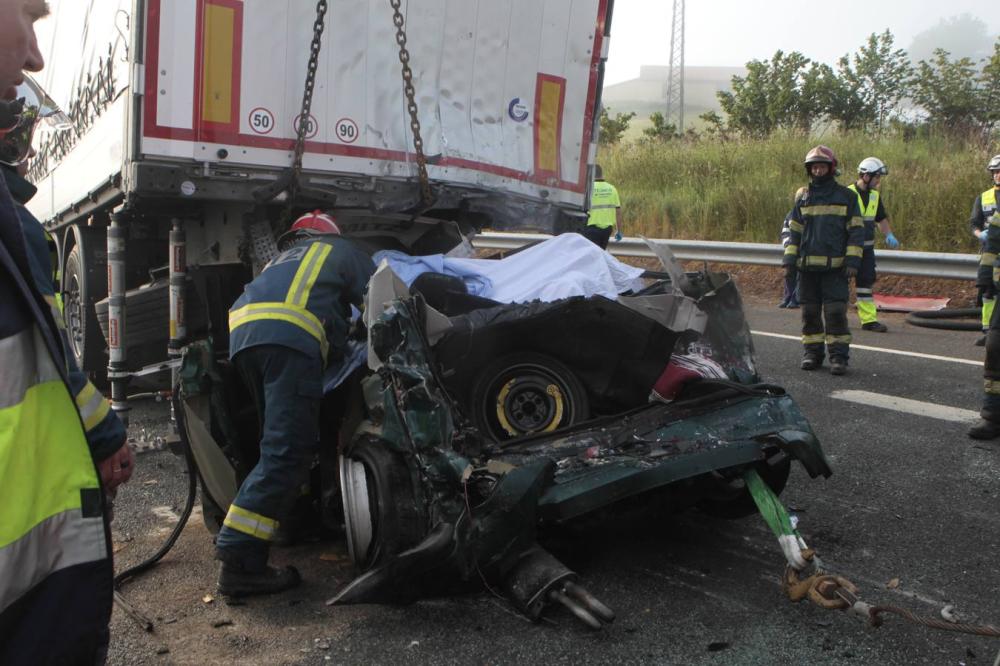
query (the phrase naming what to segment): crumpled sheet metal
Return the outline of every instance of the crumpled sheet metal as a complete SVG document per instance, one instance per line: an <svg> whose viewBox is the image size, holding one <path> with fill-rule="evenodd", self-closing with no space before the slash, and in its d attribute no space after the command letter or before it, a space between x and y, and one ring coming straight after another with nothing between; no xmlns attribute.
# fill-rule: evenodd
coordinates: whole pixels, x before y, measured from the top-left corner
<svg viewBox="0 0 1000 666"><path fill-rule="evenodd" d="M686 296L675 294L663 294L648 296L619 296L617 302L634 311L662 325L671 331L678 332L692 331L700 334L704 331L708 323L708 314L700 309L696 301Z"/></svg>

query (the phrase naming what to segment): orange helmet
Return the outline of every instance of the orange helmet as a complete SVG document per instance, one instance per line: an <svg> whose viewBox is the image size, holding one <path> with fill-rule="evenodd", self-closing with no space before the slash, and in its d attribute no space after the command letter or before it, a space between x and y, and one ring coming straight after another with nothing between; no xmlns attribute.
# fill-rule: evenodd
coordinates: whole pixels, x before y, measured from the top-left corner
<svg viewBox="0 0 1000 666"><path fill-rule="evenodd" d="M832 149L824 145L818 145L810 150L807 154L804 161L804 165L808 168L808 166L814 163L827 163L831 165L831 170L836 170L838 162Z"/></svg>
<svg viewBox="0 0 1000 666"><path fill-rule="evenodd" d="M297 236L324 235L340 235L341 231L332 215L317 209L309 213L303 214L294 221L290 228L279 237L277 243L280 248L295 240Z"/></svg>

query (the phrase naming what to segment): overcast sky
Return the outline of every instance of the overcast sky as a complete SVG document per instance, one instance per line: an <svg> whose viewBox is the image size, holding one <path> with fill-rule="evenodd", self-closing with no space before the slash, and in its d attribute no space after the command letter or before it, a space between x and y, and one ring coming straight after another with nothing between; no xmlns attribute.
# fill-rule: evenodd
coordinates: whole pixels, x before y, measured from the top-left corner
<svg viewBox="0 0 1000 666"><path fill-rule="evenodd" d="M891 31L899 48L907 48L916 34L937 24L941 19L968 13L985 21L992 36L1000 33L1000 5L984 0L841 0L835 3L794 0L771 0L752 2L745 0L687 0L686 6L685 64L690 65L723 66L741 66L751 59L768 59L776 50L799 51L811 59L832 64L845 53L856 51L872 32ZM611 84L638 77L640 64L668 64L672 0L615 0L611 42L605 82Z"/></svg>

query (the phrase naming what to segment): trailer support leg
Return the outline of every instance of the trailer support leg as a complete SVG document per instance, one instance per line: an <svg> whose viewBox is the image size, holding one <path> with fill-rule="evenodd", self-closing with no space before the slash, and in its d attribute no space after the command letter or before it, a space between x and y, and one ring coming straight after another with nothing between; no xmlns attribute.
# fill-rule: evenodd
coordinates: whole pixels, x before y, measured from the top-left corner
<svg viewBox="0 0 1000 666"><path fill-rule="evenodd" d="M168 356L171 361L178 361L187 337L186 324L185 292L186 270L186 237L181 219L174 218L169 236L169 254L170 258L169 275L169 329ZM173 363L171 373L171 389L176 387L180 373L179 363ZM171 400L171 422L176 428L176 416L173 412L175 402Z"/></svg>
<svg viewBox="0 0 1000 666"><path fill-rule="evenodd" d="M127 387L130 377L126 364L125 331L126 324L125 299L126 288L125 271L126 229L124 225L126 215L119 211L111 215L111 224L107 231L108 303L109 325L108 333L109 353L108 376L111 386L111 407L126 427L128 426L128 414Z"/></svg>

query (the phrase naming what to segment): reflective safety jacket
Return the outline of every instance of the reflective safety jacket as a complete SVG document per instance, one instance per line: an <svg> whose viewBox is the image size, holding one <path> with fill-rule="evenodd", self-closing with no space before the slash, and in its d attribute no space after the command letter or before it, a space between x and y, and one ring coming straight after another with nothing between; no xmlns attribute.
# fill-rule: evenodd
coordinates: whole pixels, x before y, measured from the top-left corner
<svg viewBox="0 0 1000 666"><path fill-rule="evenodd" d="M35 194L35 187L19 176L8 171L4 173L8 181L27 246L29 262L35 285L49 307L59 332L63 348L70 388L82 418L93 458L98 464L117 451L126 442L126 429L117 416L111 411L109 402L92 383L86 373L80 370L71 351L61 305L57 300L49 241L49 237L40 223L23 205Z"/></svg>
<svg viewBox="0 0 1000 666"><path fill-rule="evenodd" d="M242 350L257 345L277 345L286 346L322 360L324 364L341 358L346 345L351 305L361 307L365 289L375 267L370 257L351 240L331 235L301 240L271 261L249 285L229 311L230 343L230 357Z"/></svg>
<svg viewBox="0 0 1000 666"><path fill-rule="evenodd" d="M990 216L997 212L997 195L1000 187L995 187L985 191L974 200L973 207L969 222L971 232L986 230Z"/></svg>
<svg viewBox="0 0 1000 666"><path fill-rule="evenodd" d="M112 572L110 540L104 517L103 492L78 411L69 388L62 348L52 316L34 285L21 227L2 174L0 174L0 505L0 656L0 663L94 663L106 641L112 603Z"/></svg>
<svg viewBox="0 0 1000 666"><path fill-rule="evenodd" d="M869 197L867 206L865 206L863 199L857 188L856 183L853 183L847 187L857 195L859 209L863 218L865 231L864 242L865 246L874 246L875 242L875 226L878 214L880 199L880 194L878 190L868 190Z"/></svg>
<svg viewBox="0 0 1000 666"><path fill-rule="evenodd" d="M612 227L616 224L616 211L621 205L620 198L616 188L608 182L601 180L596 180L593 184L591 198L588 226L594 226L602 229Z"/></svg>
<svg viewBox="0 0 1000 666"><path fill-rule="evenodd" d="M864 226L859 207L857 194L838 184L832 178L823 182L810 184L807 190L797 198L793 207L789 224L790 236L789 242L784 251L782 265L796 265L801 271L818 271L839 270L846 266L859 268L863 251L864 235Z"/></svg>
<svg viewBox="0 0 1000 666"><path fill-rule="evenodd" d="M980 225L978 229L985 229L987 233L982 247L982 251L977 279L977 286L988 286L991 280L995 283L1000 283L1000 227L1000 210L997 206L997 192L1000 188L993 188L982 193L977 199L973 211L974 219L969 221L973 228L977 228L973 221L978 220Z"/></svg>

